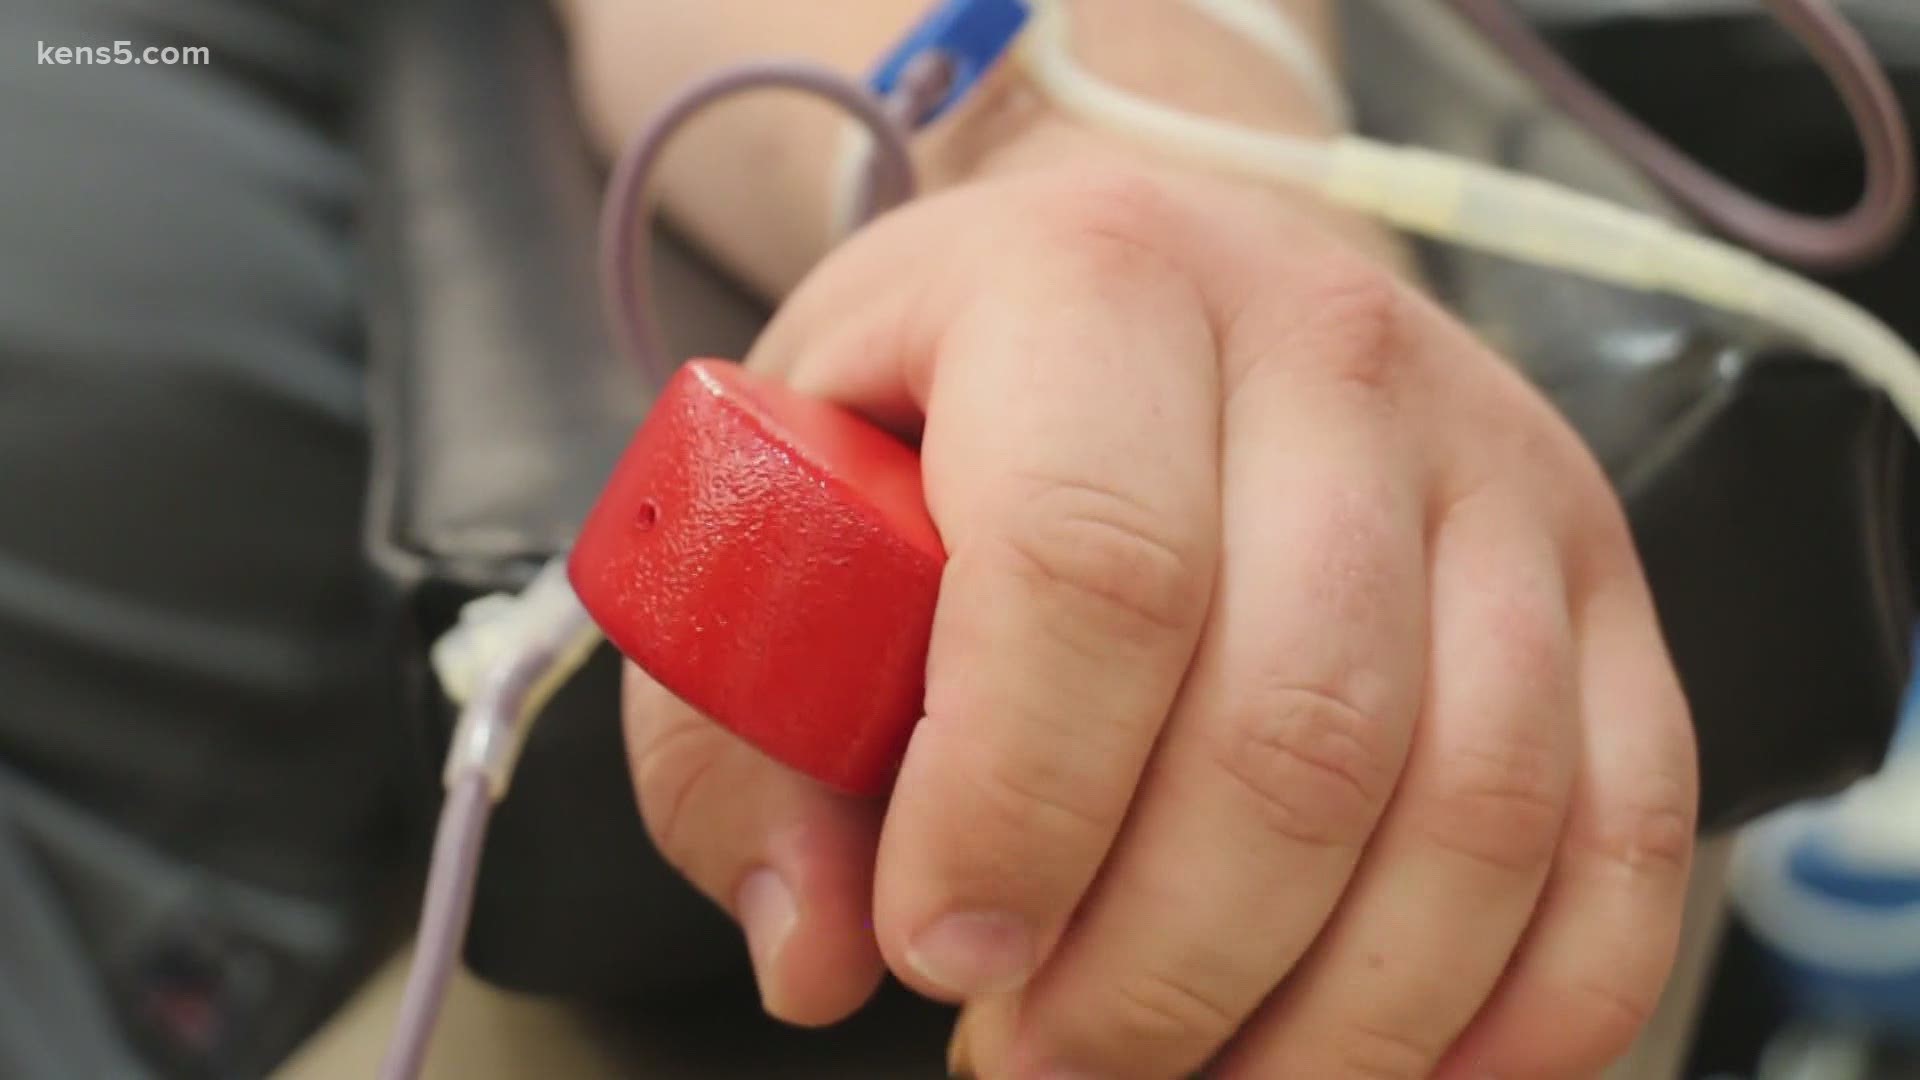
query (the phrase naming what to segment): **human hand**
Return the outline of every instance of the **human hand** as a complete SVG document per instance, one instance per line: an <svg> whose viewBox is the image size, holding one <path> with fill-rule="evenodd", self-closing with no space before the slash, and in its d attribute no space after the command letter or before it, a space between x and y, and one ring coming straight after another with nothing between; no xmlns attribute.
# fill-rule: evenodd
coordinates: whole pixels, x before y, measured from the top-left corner
<svg viewBox="0 0 1920 1080"><path fill-rule="evenodd" d="M1081 159L968 182L891 214L830 257L790 298L748 362L921 440L927 503L949 553L931 641L925 712L889 801L856 801L784 770L631 671L625 725L641 811L664 856L744 924L767 1009L795 1023L829 1023L859 1006L887 967L924 994L969 1002L964 1050L983 1077L1180 1077L1206 1065L1227 1078L1591 1075L1623 1051L1651 1009L1672 961L1692 844L1696 782L1690 724L1618 504L1597 464L1524 379L1356 243L1275 196L1191 173Z"/></svg>

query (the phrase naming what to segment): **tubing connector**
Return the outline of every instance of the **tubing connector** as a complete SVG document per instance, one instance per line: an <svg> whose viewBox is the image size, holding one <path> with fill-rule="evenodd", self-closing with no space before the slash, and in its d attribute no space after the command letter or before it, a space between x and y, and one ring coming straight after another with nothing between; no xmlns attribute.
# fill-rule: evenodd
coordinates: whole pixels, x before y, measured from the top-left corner
<svg viewBox="0 0 1920 1080"><path fill-rule="evenodd" d="M432 646L431 662L450 700L463 706L446 759L442 780L450 790L466 775L476 771L486 776L492 800L503 798L534 718L566 679L583 664L599 640L599 633L578 602L566 577L564 556L546 564L525 590L516 595L494 594L475 599L462 609L458 623Z"/></svg>

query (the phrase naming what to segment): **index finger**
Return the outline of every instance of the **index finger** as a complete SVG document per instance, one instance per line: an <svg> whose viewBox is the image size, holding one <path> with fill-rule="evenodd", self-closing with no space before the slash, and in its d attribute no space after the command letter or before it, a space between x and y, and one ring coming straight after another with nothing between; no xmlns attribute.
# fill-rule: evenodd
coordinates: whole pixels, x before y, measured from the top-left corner
<svg viewBox="0 0 1920 1080"><path fill-rule="evenodd" d="M926 993L955 998L1021 982L1039 963L1096 873L1110 845L1195 647L1209 598L1218 544L1218 376L1213 329L1191 282L1159 251L1151 191L1097 187L1058 194L996 253L991 244L966 244L967 266L946 268L952 307L928 315L937 330L918 371L910 354L887 379L924 407L923 471L930 510L949 553L930 646L926 717L914 736L884 827L876 890L876 925L883 952L902 977ZM828 395L884 402L873 357L823 355L812 348L795 360L794 379Z"/></svg>
<svg viewBox="0 0 1920 1080"><path fill-rule="evenodd" d="M1016 983L1036 967L1104 860L1195 647L1208 600L1217 549L1216 405L1210 335L1192 301L1139 267L1086 265L1077 253L1019 300L982 313L950 340L934 379L925 450L929 503L949 548L929 654L927 716L914 736L883 832L876 905L882 948L903 976L929 992L962 996Z"/></svg>

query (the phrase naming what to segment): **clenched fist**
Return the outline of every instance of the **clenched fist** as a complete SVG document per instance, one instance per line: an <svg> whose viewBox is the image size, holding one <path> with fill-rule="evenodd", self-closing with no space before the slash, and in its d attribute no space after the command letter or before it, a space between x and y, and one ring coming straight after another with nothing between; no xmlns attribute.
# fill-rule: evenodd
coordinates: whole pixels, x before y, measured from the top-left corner
<svg viewBox="0 0 1920 1080"><path fill-rule="evenodd" d="M1623 1051L1652 1008L1672 960L1692 846L1696 782L1691 726L1619 508L1606 479L1570 429L1512 368L1395 275L1376 250L1270 193L1171 168L1096 155L963 182L887 217L835 253L792 294L748 363L921 441L927 503L949 554L931 640L925 712L890 800L855 801L782 769L632 672L625 724L642 814L665 856L744 925L768 1010L795 1023L831 1022L859 1006L887 967L920 992L969 1004L964 1052L983 1077L1254 1077L1590 1076Z"/></svg>

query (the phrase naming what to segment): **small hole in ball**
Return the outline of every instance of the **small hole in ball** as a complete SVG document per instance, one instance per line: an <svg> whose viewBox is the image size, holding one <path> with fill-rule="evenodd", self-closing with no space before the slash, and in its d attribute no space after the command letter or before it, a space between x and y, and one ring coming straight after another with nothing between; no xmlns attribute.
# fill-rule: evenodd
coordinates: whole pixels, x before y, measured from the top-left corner
<svg viewBox="0 0 1920 1080"><path fill-rule="evenodd" d="M651 529L657 524L659 517L659 508L656 502L650 498L641 503L636 513L635 520L637 527L643 530Z"/></svg>

